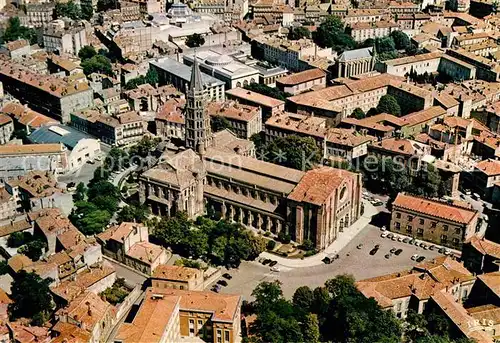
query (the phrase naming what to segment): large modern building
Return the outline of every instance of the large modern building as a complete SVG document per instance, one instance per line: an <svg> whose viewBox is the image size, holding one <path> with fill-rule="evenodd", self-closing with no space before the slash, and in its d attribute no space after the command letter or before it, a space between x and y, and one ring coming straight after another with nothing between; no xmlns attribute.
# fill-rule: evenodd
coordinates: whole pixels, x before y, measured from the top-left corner
<svg viewBox="0 0 500 343"><path fill-rule="evenodd" d="M229 56L217 53L217 52L211 50L209 51L201 51L196 54L196 57L199 61L200 70L224 82L226 90L238 87L242 87L252 83L259 83L259 71L253 68L235 60ZM183 60L184 64L191 66L193 63L194 55L184 55Z"/></svg>
<svg viewBox="0 0 500 343"><path fill-rule="evenodd" d="M248 226L275 233L284 232L300 243L310 239L318 250L324 249L337 238L339 234L359 218L361 210L361 175L328 167L314 168L308 171L301 171L258 160L245 155L249 142L235 138L218 139L221 132L212 135L205 105L208 97L203 85L200 72L195 61L185 110L186 122L186 145L189 149L174 155L166 154L159 165L143 173L140 177L140 199L156 213L169 216L179 211L186 211L189 217L194 218L207 212L212 213L221 218L242 223Z"/></svg>
<svg viewBox="0 0 500 343"><path fill-rule="evenodd" d="M171 84L178 90L184 93L190 86L191 75L192 69L186 65L169 58L163 58L149 63L157 72L159 76L159 85ZM225 82L204 73L201 73L201 75L205 89L206 89L211 101L225 101Z"/></svg>

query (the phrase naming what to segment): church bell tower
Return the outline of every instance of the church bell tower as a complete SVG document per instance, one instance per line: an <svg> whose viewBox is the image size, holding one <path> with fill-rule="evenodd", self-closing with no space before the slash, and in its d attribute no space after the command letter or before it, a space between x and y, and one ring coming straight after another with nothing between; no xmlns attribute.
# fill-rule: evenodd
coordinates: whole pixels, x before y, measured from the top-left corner
<svg viewBox="0 0 500 343"><path fill-rule="evenodd" d="M210 121L210 118L207 112L206 107L209 99L206 91L204 87L201 73L196 56L195 54L193 63L189 88L186 93L185 122L185 144L187 148L195 151L200 154L204 153L207 147L211 145L212 137Z"/></svg>

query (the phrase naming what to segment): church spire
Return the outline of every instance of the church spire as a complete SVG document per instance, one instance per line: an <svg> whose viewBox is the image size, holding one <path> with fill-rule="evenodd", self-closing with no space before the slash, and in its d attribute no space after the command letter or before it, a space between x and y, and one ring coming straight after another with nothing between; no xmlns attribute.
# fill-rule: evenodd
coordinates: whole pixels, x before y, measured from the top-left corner
<svg viewBox="0 0 500 343"><path fill-rule="evenodd" d="M194 58L193 65L191 74L190 87L190 91L199 92L199 91L203 91L203 83L201 73L197 59L196 55L195 53Z"/></svg>

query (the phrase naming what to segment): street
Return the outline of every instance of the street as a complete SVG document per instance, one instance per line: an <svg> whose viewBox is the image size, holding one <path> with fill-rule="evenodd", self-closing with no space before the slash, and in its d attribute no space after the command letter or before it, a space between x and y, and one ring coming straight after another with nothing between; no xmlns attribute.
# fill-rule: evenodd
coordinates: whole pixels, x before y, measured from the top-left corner
<svg viewBox="0 0 500 343"><path fill-rule="evenodd" d="M298 287L306 285L312 288L323 285L325 281L337 275L344 274L352 274L358 280L386 274L412 268L417 263L410 258L414 254L419 254L431 259L442 255L435 251L431 251L405 243L380 237L381 231L376 226L368 225L349 243L339 252L340 258L329 265L324 264L305 268L285 268L278 265L280 272L271 272L269 266L265 266L255 261L242 263L238 269L228 271L234 277L228 283L228 287L222 287L221 292L242 294L245 299L251 299L251 293L260 281L270 281L278 279L282 282L282 288L285 296L290 298ZM384 257L392 247L404 249L399 256L392 255L388 260ZM379 250L373 257L368 253L376 244L381 245ZM357 249L358 244L363 244L362 249Z"/></svg>

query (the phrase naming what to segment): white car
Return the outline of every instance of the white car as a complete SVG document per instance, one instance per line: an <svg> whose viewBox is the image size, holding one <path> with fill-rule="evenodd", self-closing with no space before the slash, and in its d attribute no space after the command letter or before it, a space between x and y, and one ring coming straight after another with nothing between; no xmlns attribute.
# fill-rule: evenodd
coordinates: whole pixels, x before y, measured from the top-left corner
<svg viewBox="0 0 500 343"><path fill-rule="evenodd" d="M403 241L404 237L400 236L399 238L398 236L398 241L401 242Z"/></svg>
<svg viewBox="0 0 500 343"><path fill-rule="evenodd" d="M386 226L382 226L381 229L381 231L386 231L387 230Z"/></svg>
<svg viewBox="0 0 500 343"><path fill-rule="evenodd" d="M446 248L444 254L447 255L451 255L452 254L451 250L447 249Z"/></svg>
<svg viewBox="0 0 500 343"><path fill-rule="evenodd" d="M411 256L411 260L415 260L414 261L420 256L417 254L415 254Z"/></svg>
<svg viewBox="0 0 500 343"><path fill-rule="evenodd" d="M386 231L382 233L381 236L383 238L388 237L386 236L390 233Z"/></svg>
<svg viewBox="0 0 500 343"><path fill-rule="evenodd" d="M270 268L271 272L280 272L280 269L278 267L274 266Z"/></svg>

